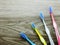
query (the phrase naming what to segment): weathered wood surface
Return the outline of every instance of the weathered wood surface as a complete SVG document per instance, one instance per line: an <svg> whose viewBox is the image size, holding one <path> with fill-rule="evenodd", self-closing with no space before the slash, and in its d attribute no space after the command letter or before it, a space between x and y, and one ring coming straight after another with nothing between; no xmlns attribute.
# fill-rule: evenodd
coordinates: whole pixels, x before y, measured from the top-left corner
<svg viewBox="0 0 60 45"><path fill-rule="evenodd" d="M48 15L49 15L49 7L50 5L54 7L53 8L54 14L59 15L60 13L60 0L0 0L0 17L17 17L21 16L19 17L23 16L21 17L26 16L34 16L39 15L40 11L43 11L45 16Z"/></svg>
<svg viewBox="0 0 60 45"><path fill-rule="evenodd" d="M48 9L51 4L53 7L53 11L56 16L55 17L56 21L58 25L58 28L59 26L60 27L60 6L60 0L0 0L0 45L29 45L25 40L21 39L21 38L19 34L21 32L23 32L27 34L30 39L31 37L31 41L32 39L34 43L35 42L37 45L41 45L41 43L38 38L34 31L33 31L31 27L31 23L34 22L37 26L41 33L47 41L48 43L48 45L49 45L49 43L48 38L46 34L42 23L38 15L39 15L40 11L43 11L46 18L47 17L46 19L45 17L48 26L51 32L52 38L53 38L55 43L57 43L54 30L52 26L50 17L49 16L49 11L48 13L49 9ZM60 33L60 28L59 31ZM48 18L47 16L48 14Z"/></svg>
<svg viewBox="0 0 60 45"><path fill-rule="evenodd" d="M37 45L41 45L41 43L40 40L38 38L35 32L34 32L31 27L31 23L34 22L36 24L37 27L40 31L44 38L45 38L49 45L49 41L47 35L46 35L43 25L40 19L39 16L34 16L34 17L17 17L17 18L8 18L6 17L4 18L4 17L0 17L0 45L30 45L28 44L29 43L22 39L19 34L20 32L23 32L26 33L28 36L33 42L35 42ZM58 42L56 41L55 32L54 32L53 26L52 27L51 18L49 16L45 18L45 21L46 21L47 25L49 27L52 37L55 43L57 45L56 43ZM60 15L57 16L55 16L55 18L58 25L58 28L60 30L59 27L60 27ZM60 32L60 31L59 32Z"/></svg>

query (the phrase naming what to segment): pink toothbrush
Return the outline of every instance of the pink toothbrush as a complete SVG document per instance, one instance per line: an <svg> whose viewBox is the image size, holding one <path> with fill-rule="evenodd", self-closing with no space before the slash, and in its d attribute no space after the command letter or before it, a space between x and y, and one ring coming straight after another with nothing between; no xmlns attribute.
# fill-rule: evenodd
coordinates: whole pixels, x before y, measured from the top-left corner
<svg viewBox="0 0 60 45"><path fill-rule="evenodd" d="M58 30L58 29L54 16L53 17L52 7L50 7L50 15L52 20L53 26L55 30L56 35L58 43L58 45L60 45L60 36Z"/></svg>

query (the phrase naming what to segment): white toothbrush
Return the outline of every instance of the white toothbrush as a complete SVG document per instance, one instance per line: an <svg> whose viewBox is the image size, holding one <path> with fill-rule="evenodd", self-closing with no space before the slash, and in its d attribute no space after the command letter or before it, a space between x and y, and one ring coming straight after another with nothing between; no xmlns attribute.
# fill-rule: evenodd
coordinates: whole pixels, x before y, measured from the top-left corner
<svg viewBox="0 0 60 45"><path fill-rule="evenodd" d="M42 12L40 13L40 17L43 22L45 29L45 30L47 34L51 45L55 45L50 34L49 28L47 26L44 20L44 16Z"/></svg>

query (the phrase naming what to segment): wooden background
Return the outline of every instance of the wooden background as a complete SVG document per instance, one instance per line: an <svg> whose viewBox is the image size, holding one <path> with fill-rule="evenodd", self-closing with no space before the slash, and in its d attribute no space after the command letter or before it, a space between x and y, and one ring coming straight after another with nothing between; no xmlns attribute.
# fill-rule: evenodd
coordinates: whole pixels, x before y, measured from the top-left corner
<svg viewBox="0 0 60 45"><path fill-rule="evenodd" d="M53 39L56 45L57 45L57 42L54 30L52 25L50 16L49 15L49 7L50 5L53 6L53 11L55 15L54 15L58 26L59 32L60 34L60 27L59 29L60 25L60 11L59 13L60 9L60 4L59 6L60 2L59 0L57 1L58 0L53 1L55 0L0 0L0 45L29 45L28 42L27 42L23 39L20 37L19 33L22 32L26 33L30 39L38 45L42 45L42 44L38 38L36 34L32 29L31 27L31 23L34 22L39 30L40 30L40 32L46 40L48 44L49 45L49 41L44 29L43 25L39 17L40 10L41 11L43 11L44 12L45 20L47 24L47 25L49 28Z"/></svg>

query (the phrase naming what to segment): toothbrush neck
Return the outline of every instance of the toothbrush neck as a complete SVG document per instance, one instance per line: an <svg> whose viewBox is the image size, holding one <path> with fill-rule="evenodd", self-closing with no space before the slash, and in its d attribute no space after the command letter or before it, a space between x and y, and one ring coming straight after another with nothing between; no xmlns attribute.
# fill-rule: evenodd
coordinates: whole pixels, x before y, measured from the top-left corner
<svg viewBox="0 0 60 45"><path fill-rule="evenodd" d="M27 41L32 45L34 44L31 40L27 38Z"/></svg>
<svg viewBox="0 0 60 45"><path fill-rule="evenodd" d="M50 15L52 18L53 27L54 27L56 34L58 40L59 35L58 28L54 18L53 13L50 13Z"/></svg>
<svg viewBox="0 0 60 45"><path fill-rule="evenodd" d="M43 18L43 23L45 27L46 25L46 24Z"/></svg>

